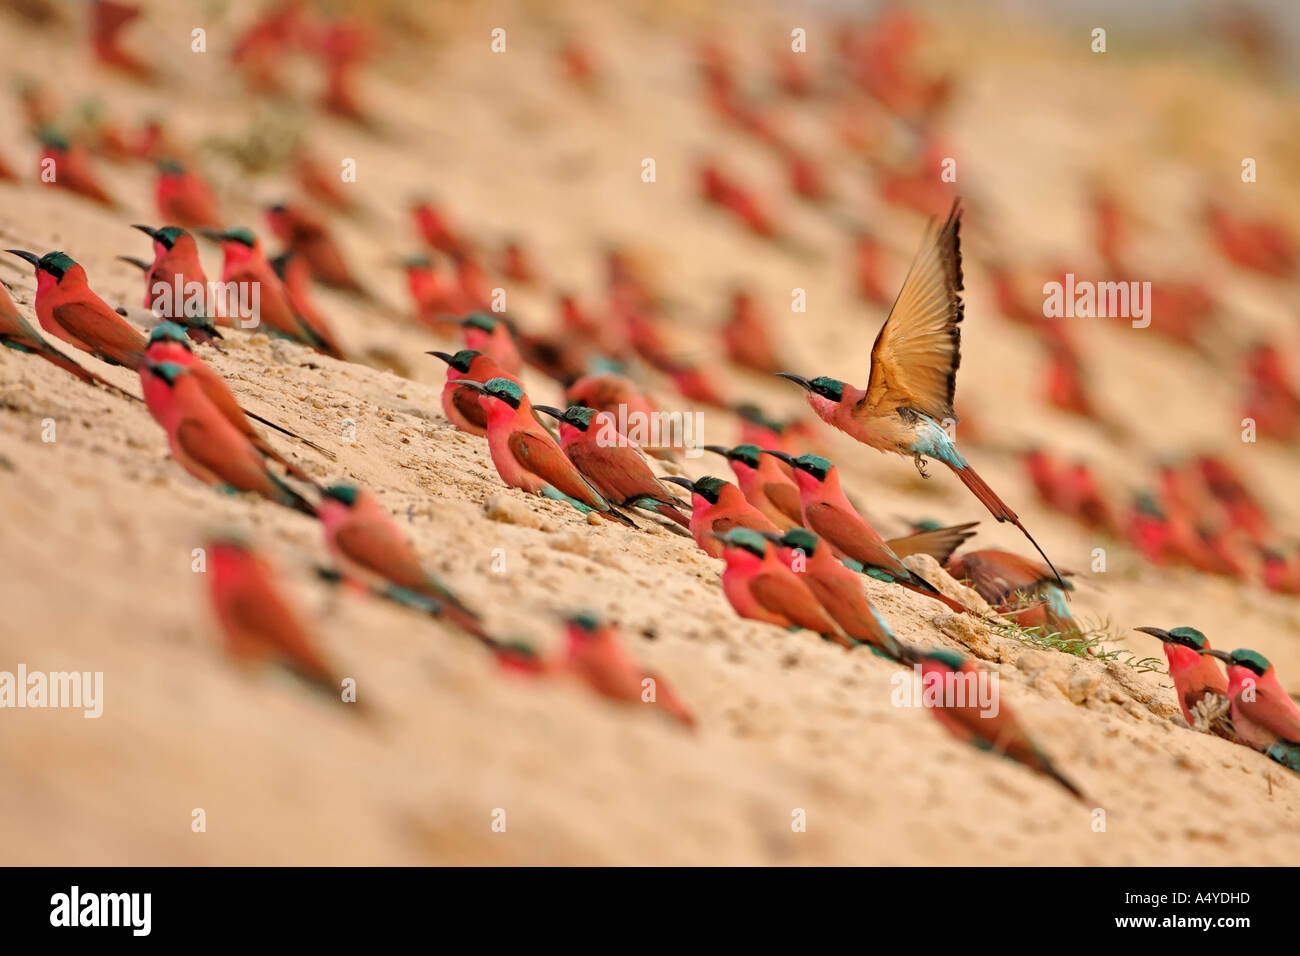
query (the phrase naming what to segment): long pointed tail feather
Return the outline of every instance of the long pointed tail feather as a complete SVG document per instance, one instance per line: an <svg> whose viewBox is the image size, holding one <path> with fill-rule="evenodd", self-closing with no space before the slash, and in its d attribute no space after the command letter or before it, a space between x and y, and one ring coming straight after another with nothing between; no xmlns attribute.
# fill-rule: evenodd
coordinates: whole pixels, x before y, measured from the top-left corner
<svg viewBox="0 0 1300 956"><path fill-rule="evenodd" d="M949 465L966 486L999 522L1012 522L1030 542L1046 563L1062 588L1068 590L1063 577L1036 541L1024 526L1015 512L1011 510L970 466L961 467Z"/></svg>
<svg viewBox="0 0 1300 956"><path fill-rule="evenodd" d="M244 410L245 415L254 420L302 443L332 461L338 457L332 452L278 424L245 409Z"/></svg>

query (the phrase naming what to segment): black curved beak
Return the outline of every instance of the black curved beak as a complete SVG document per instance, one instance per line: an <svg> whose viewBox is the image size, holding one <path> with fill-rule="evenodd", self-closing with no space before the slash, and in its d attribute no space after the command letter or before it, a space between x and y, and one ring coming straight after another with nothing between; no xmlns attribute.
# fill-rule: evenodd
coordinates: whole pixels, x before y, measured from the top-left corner
<svg viewBox="0 0 1300 956"><path fill-rule="evenodd" d="M795 457L782 451L776 450L764 449L762 453L770 455L796 468Z"/></svg>
<svg viewBox="0 0 1300 956"><path fill-rule="evenodd" d="M562 420L565 413L554 407L543 405L532 405L533 409L544 413L558 420Z"/></svg>
<svg viewBox="0 0 1300 956"><path fill-rule="evenodd" d="M1225 651L1207 648L1199 651L1200 654L1212 656L1228 664L1232 664L1232 657L1230 653Z"/></svg>
<svg viewBox="0 0 1300 956"><path fill-rule="evenodd" d="M811 390L811 383L804 377L793 373L779 372L775 375L794 382L806 390Z"/></svg>
<svg viewBox="0 0 1300 956"><path fill-rule="evenodd" d="M1167 642L1171 639L1171 635L1165 630L1156 627L1140 626L1134 630L1146 633L1157 638L1163 642Z"/></svg>
<svg viewBox="0 0 1300 956"><path fill-rule="evenodd" d="M776 533L767 531L759 531L758 533L767 540L777 545L783 545L782 536Z"/></svg>
<svg viewBox="0 0 1300 956"><path fill-rule="evenodd" d="M466 387L485 395L492 395L485 386L472 380L460 379L450 380L450 384L454 384L459 386Z"/></svg>
<svg viewBox="0 0 1300 956"><path fill-rule="evenodd" d="M207 229L197 229L198 234L212 241L220 243L225 239L225 233L219 230Z"/></svg>
<svg viewBox="0 0 1300 956"><path fill-rule="evenodd" d="M678 476L666 476L661 480L680 486L694 492L694 482L688 479Z"/></svg>
<svg viewBox="0 0 1300 956"><path fill-rule="evenodd" d="M449 365L454 361L454 355L440 351L427 351L425 354L437 357Z"/></svg>
<svg viewBox="0 0 1300 956"><path fill-rule="evenodd" d="M39 267L40 256L24 250L8 249L6 251L26 261L35 267Z"/></svg>
<svg viewBox="0 0 1300 956"><path fill-rule="evenodd" d="M704 450L719 454L725 458L729 456L730 449L723 446L715 445L703 445Z"/></svg>
<svg viewBox="0 0 1300 956"><path fill-rule="evenodd" d="M138 230L156 240L158 239L158 230L148 226L139 224L132 224L131 228Z"/></svg>

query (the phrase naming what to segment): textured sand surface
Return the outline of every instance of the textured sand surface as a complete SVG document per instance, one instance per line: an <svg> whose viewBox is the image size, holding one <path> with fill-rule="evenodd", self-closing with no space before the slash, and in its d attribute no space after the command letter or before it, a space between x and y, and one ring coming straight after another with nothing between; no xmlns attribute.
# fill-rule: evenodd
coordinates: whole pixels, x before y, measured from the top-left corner
<svg viewBox="0 0 1300 956"><path fill-rule="evenodd" d="M872 584L869 594L903 640L968 650L999 673L1005 699L1091 800L1083 808L1049 780L955 741L922 709L891 706L891 663L736 617L719 590L720 565L683 538L650 526L636 533L502 487L482 440L455 432L439 411L443 365L421 353L452 344L387 311L317 291L349 350L382 349L405 364L406 377L240 333L209 358L247 406L338 452L335 463L278 436L271 441L320 480L349 479L373 489L409 530L427 564L483 612L492 630L552 646L560 613L589 607L620 621L636 655L672 681L699 717L695 736L640 709L615 707L575 686L504 676L480 648L435 621L320 584L310 570L326 556L315 522L256 498L223 496L195 482L168 458L165 437L142 406L90 388L38 361L0 349L0 669L104 671L104 717L54 710L0 711L0 863L467 863L1290 864L1300 858L1300 779L1255 753L1183 727L1168 677L1027 645L911 593ZM969 455L1060 565L1080 572L1073 611L1143 657L1161 654L1133 625L1197 625L1218 647L1255 646L1300 690L1300 610L1293 599L1189 571L1148 569L1124 544L1098 539L1039 508L1012 451L1031 441L1089 460L1117 490L1147 484L1160 457L1214 450L1250 476L1286 534L1297 529L1296 450L1239 441L1237 348L1265 329L1295 344L1294 287L1251 278L1213 257L1192 221L1191 187L1214 160L1235 189L1241 141L1280 166L1297 107L1242 80L1168 60L1117 54L1104 64L1063 48L1058 25L998 28L970 13L948 23L934 56L963 64L949 132L961 151L961 177L996 215L968 225L968 298L957 402L992 442ZM310 137L323 157L355 157L366 218L337 220L337 233L381 298L406 309L398 256L419 246L403 211L411 195L434 195L477 237L525 236L553 283L597 295L600 243L611 238L636 248L680 308L671 333L698 355L735 279L756 284L796 369L865 382L870 345L885 315L852 299L843 238L830 221L780 193L782 220L815 254L802 260L747 237L696 199L695 162L706 151L775 192L783 181L776 162L705 113L697 98L689 38L719 29L753 66L815 13L738 5L707 16L657 4L567 6L545 16L523 3L455 6L417 15L429 38L395 46L366 76L363 94L388 129L383 139L313 116ZM1155 226L1141 248L1153 267L1207 278L1228 303L1228 355L1206 361L1125 324L1078 319L1100 402L1133 430L1124 444L1040 406L1037 343L997 317L979 258L1051 249L1090 268L1079 177L1108 157ZM0 11L0 62L7 73L49 77L68 101L94 93L127 119L162 110L182 141L246 132L257 109L226 71L222 52L251 5L153 4L134 36L173 77L170 96L87 68L77 36L38 32ZM191 553L212 527L245 529L273 559L323 643L380 713L371 726L303 693L290 679L237 672L224 658ZM69 252L108 302L139 305L139 275L113 257L147 252L130 222L156 222L149 167L102 165L124 208L111 212L35 183L36 145L15 135L4 147L27 181L0 185L2 246ZM888 534L902 533L901 516L981 521L978 545L1026 549L1016 531L995 525L953 477L825 435L849 489ZM874 199L866 173L826 142L838 190L898 248L891 268L900 280L923 223ZM611 73L605 97L589 101L563 84L550 51L568 24L590 37ZM249 181L217 157L208 165L229 219L264 230L260 208L294 191L278 174ZM799 411L800 395L780 381L727 373L731 389L775 411ZM547 294L510 289L510 310L537 329L555 318ZM29 317L35 281L22 262L0 256L0 273ZM1190 102L1213 117L1219 134L1154 121ZM790 107L789 126L818 147L826 116ZM736 419L708 411L705 440L733 442ZM1296 211L1295 176L1266 194L1280 213ZM1 95L0 130L22 128L14 96ZM557 403L555 383L526 374L535 401ZM189 29L207 22L210 54L189 53ZM509 53L488 53L491 27L508 28ZM138 394L133 374L82 361ZM794 287L808 290L808 314L788 312ZM655 378L651 389L667 408L686 407ZM658 182L640 182L641 158L657 159ZM490 520L483 505L496 497L513 520ZM1107 548L1107 573L1089 572L1096 547ZM720 467L704 458L684 466L693 477ZM191 810L202 807L208 831L191 832ZM1105 833L1094 831L1092 806L1107 810ZM807 832L792 832L794 810L806 810ZM506 833L491 830L495 809L507 811Z"/></svg>

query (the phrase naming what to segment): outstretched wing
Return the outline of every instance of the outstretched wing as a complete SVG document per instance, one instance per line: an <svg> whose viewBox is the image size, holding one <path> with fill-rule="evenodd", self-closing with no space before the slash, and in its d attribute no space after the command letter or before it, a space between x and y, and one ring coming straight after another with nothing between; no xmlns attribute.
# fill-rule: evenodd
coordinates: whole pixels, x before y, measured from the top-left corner
<svg viewBox="0 0 1300 956"><path fill-rule="evenodd" d="M935 232L931 223L889 316L873 344L870 377L866 394L853 413L866 418L886 415L907 406L939 421L956 418L953 408L956 372L960 362L960 323L963 317L960 235L960 200L954 202L946 222Z"/></svg>

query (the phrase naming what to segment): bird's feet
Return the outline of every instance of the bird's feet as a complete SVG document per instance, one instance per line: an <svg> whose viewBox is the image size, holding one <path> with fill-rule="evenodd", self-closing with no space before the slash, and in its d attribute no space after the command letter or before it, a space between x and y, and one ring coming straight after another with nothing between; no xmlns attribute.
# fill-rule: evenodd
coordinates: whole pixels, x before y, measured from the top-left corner
<svg viewBox="0 0 1300 956"><path fill-rule="evenodd" d="M929 476L926 469L926 459L920 454L914 454L914 461L917 469L920 475L923 479L928 479Z"/></svg>

